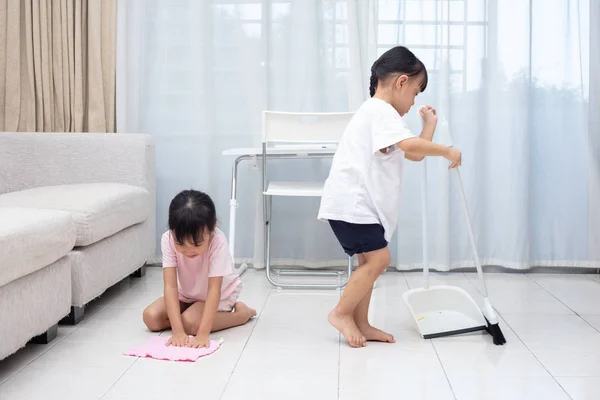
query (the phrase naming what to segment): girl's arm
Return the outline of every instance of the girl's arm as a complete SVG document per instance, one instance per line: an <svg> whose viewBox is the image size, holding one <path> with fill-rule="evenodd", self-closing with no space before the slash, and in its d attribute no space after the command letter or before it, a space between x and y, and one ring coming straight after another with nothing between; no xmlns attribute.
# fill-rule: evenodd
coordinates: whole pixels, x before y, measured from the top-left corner
<svg viewBox="0 0 600 400"><path fill-rule="evenodd" d="M176 346L183 346L186 344L187 336L184 330L182 320L178 294L177 275L177 269L174 267L163 268L164 290L164 298L168 317L172 328L173 334L167 343L167 345L172 344Z"/></svg>
<svg viewBox="0 0 600 400"><path fill-rule="evenodd" d="M427 140L431 142L432 141L436 126L436 123L425 123L423 127L422 131L419 137L423 139Z"/></svg>
<svg viewBox="0 0 600 400"><path fill-rule="evenodd" d="M435 156L441 156L447 159L452 163L449 168L454 168L461 165L461 152L457 149L441 145L427 140L420 137L416 137L407 139L397 143L397 146L405 152L414 157Z"/></svg>
<svg viewBox="0 0 600 400"><path fill-rule="evenodd" d="M221 296L221 289L223 278L222 276L218 276L214 277L210 277L208 284L208 293L198 331L195 340L189 344L193 347L200 347L204 346L209 347L209 336L213 326L214 321L218 311L218 307Z"/></svg>
<svg viewBox="0 0 600 400"><path fill-rule="evenodd" d="M422 131L419 137L426 140L432 142L437 123L437 114L436 110L432 107L428 107L424 107L419 110L419 114L423 119L424 123ZM412 161L422 161L425 157L421 155L417 155L410 153L406 152L404 157Z"/></svg>
<svg viewBox="0 0 600 400"><path fill-rule="evenodd" d="M426 124L423 128L423 129L419 137L420 138L426 140L430 142L432 141L434 132L435 130L435 124L431 125L432 124ZM414 161L419 162L423 160L424 156L415 154L410 152L405 152L405 158L411 161Z"/></svg>

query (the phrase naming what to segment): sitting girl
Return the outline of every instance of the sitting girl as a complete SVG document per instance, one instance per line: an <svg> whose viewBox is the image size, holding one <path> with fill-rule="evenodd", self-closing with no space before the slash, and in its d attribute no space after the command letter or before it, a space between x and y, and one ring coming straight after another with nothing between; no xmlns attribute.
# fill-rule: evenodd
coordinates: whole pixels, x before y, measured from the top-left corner
<svg viewBox="0 0 600 400"><path fill-rule="evenodd" d="M160 331L171 327L173 334L166 344L176 346L209 347L209 333L245 324L256 315L256 311L241 302L237 302L242 286L241 280L235 270L224 233L216 227L216 210L213 202L207 194L193 190L186 190L175 196L170 205L168 218L169 230L163 234L161 242L163 262L164 296L159 298L146 308L143 313L143 320L150 331Z"/></svg>

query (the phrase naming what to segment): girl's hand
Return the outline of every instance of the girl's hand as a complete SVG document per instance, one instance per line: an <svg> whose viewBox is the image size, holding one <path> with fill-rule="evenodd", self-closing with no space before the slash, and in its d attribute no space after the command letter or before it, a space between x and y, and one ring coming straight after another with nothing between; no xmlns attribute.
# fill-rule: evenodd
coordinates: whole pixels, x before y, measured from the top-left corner
<svg viewBox="0 0 600 400"><path fill-rule="evenodd" d="M449 169L455 168L461 166L462 160L462 153L458 150L454 148L449 148L449 153L444 157L450 161L451 161L451 166L450 164Z"/></svg>
<svg viewBox="0 0 600 400"><path fill-rule="evenodd" d="M429 106L425 106L419 109L419 114L423 120L425 124L431 124L436 125L437 123L437 112L434 107Z"/></svg>
<svg viewBox="0 0 600 400"><path fill-rule="evenodd" d="M188 336L184 333L175 333L168 339L167 344L167 346L174 345L172 346L179 347L185 347L189 340Z"/></svg>
<svg viewBox="0 0 600 400"><path fill-rule="evenodd" d="M207 349L210 345L210 339L209 335L200 335L200 334L193 337L189 338L187 345L188 347L195 348L201 348L206 347Z"/></svg>

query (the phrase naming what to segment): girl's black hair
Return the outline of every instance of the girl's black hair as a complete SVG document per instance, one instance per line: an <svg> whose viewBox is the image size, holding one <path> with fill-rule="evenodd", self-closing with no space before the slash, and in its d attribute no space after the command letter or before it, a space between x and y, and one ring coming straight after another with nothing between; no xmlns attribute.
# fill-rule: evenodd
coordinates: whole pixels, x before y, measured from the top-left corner
<svg viewBox="0 0 600 400"><path fill-rule="evenodd" d="M423 63L409 50L403 46L397 46L385 52L373 65L371 69L370 88L370 96L373 97L376 91L379 81L384 80L392 73L400 73L409 76L415 76L423 74L420 86L422 92L426 89L428 81L428 76L427 71Z"/></svg>
<svg viewBox="0 0 600 400"><path fill-rule="evenodd" d="M214 230L217 221L215 205L210 197L205 193L194 190L185 190L176 195L170 203L168 220L169 228L174 235L174 239L177 244L182 245L187 241L192 242L196 247L203 243L203 234L206 228L210 233Z"/></svg>

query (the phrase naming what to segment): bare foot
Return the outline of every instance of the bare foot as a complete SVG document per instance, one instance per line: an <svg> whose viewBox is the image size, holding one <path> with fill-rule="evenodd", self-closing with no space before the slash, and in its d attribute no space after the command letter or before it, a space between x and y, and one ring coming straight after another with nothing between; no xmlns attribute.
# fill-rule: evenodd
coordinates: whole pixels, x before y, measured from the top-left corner
<svg viewBox="0 0 600 400"><path fill-rule="evenodd" d="M375 341L384 342L395 343L395 339L392 335L385 332L370 325L362 325L359 329L364 336L367 341Z"/></svg>
<svg viewBox="0 0 600 400"><path fill-rule="evenodd" d="M256 310L251 308L244 303L242 302L236 302L234 306L234 312L237 313L241 313L244 315L246 315L248 320L257 315L257 314Z"/></svg>
<svg viewBox="0 0 600 400"><path fill-rule="evenodd" d="M347 341L351 347L364 347L366 344L366 340L365 338L356 325L351 315L339 315L334 308L329 314L328 319L329 323L341 333Z"/></svg>

